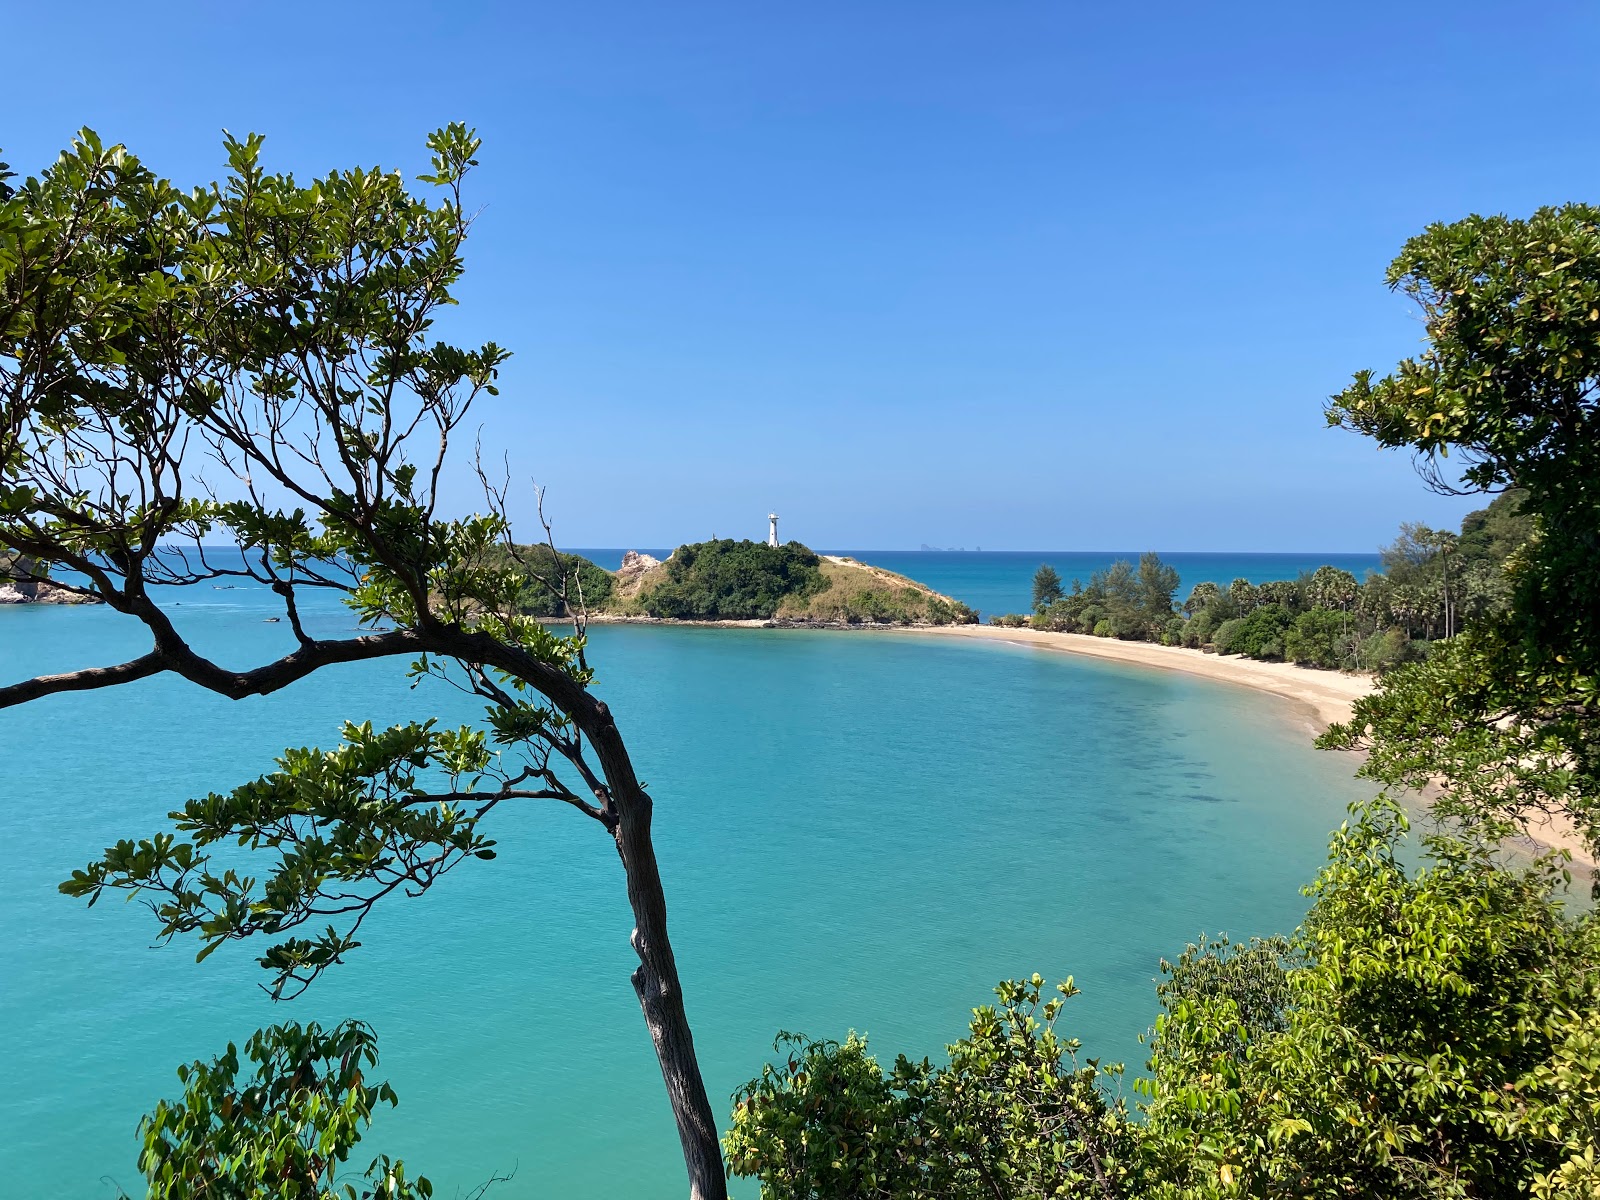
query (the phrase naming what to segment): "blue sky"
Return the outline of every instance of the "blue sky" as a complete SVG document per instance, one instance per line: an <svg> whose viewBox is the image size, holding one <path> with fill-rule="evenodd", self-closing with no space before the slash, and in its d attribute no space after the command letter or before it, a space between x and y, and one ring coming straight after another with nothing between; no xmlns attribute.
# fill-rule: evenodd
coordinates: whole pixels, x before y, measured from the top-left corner
<svg viewBox="0 0 1600 1200"><path fill-rule="evenodd" d="M481 409L485 445L509 452L516 477L546 484L559 539L569 545L667 545L708 536L762 536L770 507L784 514L784 532L819 547L914 548L921 542L1002 549L1371 550L1404 518L1451 523L1473 503L1430 496L1405 459L1323 426L1320 402L1360 367L1385 368L1418 345L1420 324L1381 276L1404 239L1430 221L1595 197L1600 165L1593 112L1600 9L1591 4L1100 5L979 3L627 4L12 4L6 14L8 97L0 144L15 169L37 171L86 123L182 183L218 176L220 128L266 133L269 164L306 174L359 163L422 169L424 133L450 119L475 124L486 142L468 199L481 208L452 335L513 349L500 399ZM464 477L450 498L474 506Z"/></svg>

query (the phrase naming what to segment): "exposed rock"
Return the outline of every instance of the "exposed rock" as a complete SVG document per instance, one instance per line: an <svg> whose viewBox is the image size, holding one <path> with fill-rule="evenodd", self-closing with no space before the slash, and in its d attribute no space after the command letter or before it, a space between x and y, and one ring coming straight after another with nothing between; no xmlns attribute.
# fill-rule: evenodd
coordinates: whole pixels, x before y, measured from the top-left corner
<svg viewBox="0 0 1600 1200"><path fill-rule="evenodd" d="M97 598L82 595L42 581L11 581L0 585L0 605L19 604L59 604L72 605L101 603Z"/></svg>
<svg viewBox="0 0 1600 1200"><path fill-rule="evenodd" d="M619 579L629 579L661 564L659 560L652 556L633 550L628 550L624 555L620 566L615 574Z"/></svg>

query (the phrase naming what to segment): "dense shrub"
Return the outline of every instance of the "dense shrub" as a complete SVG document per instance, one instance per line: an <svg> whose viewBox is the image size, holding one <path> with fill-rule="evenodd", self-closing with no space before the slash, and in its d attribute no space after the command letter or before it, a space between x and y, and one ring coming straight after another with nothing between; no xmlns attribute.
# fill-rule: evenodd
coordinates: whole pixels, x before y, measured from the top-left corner
<svg viewBox="0 0 1600 1200"><path fill-rule="evenodd" d="M723 540L680 546L666 562L666 579L641 597L641 604L649 615L677 619L764 619L772 617L785 598L811 596L827 587L818 556L796 541L775 548L759 542Z"/></svg>
<svg viewBox="0 0 1600 1200"><path fill-rule="evenodd" d="M1223 621L1215 630L1211 641L1218 653L1235 653L1234 645L1236 637L1244 624L1244 618L1234 617Z"/></svg>
<svg viewBox="0 0 1600 1200"><path fill-rule="evenodd" d="M927 596L925 603L925 617L928 622L935 625L962 624L972 624L977 622L977 612L961 601L947 599L937 596ZM1018 618L1018 624L1022 624L1022 619Z"/></svg>
<svg viewBox="0 0 1600 1200"><path fill-rule="evenodd" d="M1403 629L1391 628L1374 634L1363 641L1359 652L1360 664L1363 669L1381 672L1413 660L1417 656L1413 650L1412 640Z"/></svg>
<svg viewBox="0 0 1600 1200"><path fill-rule="evenodd" d="M1185 621L1182 631L1182 645L1192 648L1198 648L1209 643L1217 629L1218 623L1210 609L1205 609Z"/></svg>
<svg viewBox="0 0 1600 1200"><path fill-rule="evenodd" d="M948 1047L948 1066L899 1057L888 1073L868 1054L866 1040L853 1033L843 1044L783 1034L776 1045L779 1059L736 1093L732 1127L724 1141L731 1173L760 1180L763 1200L977 1200L981 1197L1030 1198L1125 1195L1139 1165L1138 1132L1109 1083L1122 1072L1076 1061L1077 1043L1057 1036L1053 1028L1065 1000L1077 993L1070 980L1058 986L1059 996L1043 1001L1041 976L998 986L999 1006L974 1009L968 1036Z"/></svg>
<svg viewBox="0 0 1600 1200"><path fill-rule="evenodd" d="M1031 623L1030 617L1022 614L1000 614L990 616L989 623L995 626L1013 628L1025 627Z"/></svg>
<svg viewBox="0 0 1600 1200"><path fill-rule="evenodd" d="M1294 662L1328 668L1353 668L1360 665L1360 645L1353 618L1349 614L1316 607L1299 615L1284 638L1285 656Z"/></svg>
<svg viewBox="0 0 1600 1200"><path fill-rule="evenodd" d="M1252 611L1248 616L1224 623L1216 638L1218 653L1245 655L1252 658L1275 659L1283 657L1285 635L1295 619L1282 605L1264 604Z"/></svg>

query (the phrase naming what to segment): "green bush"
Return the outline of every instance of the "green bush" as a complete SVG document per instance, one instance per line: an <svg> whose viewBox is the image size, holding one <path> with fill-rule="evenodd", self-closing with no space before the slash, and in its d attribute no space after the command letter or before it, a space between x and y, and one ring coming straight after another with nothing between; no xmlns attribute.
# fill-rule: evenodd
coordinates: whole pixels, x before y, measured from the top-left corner
<svg viewBox="0 0 1600 1200"><path fill-rule="evenodd" d="M1259 659L1275 659L1283 657L1285 636L1294 619L1287 609L1277 604L1264 604L1252 611L1248 616L1224 623L1216 637L1218 653L1240 654Z"/></svg>
<svg viewBox="0 0 1600 1200"><path fill-rule="evenodd" d="M1507 866L1491 839L1431 837L1422 866L1413 868L1402 810L1382 799L1363 805L1331 839L1329 863L1309 890L1313 907L1296 935L1239 945L1203 939L1163 969L1138 1120L1111 1086L1121 1068L1101 1068L1053 1030L1062 1001L1040 1004L1041 977L1000 985L1001 1007L975 1010L969 1036L949 1047L948 1067L901 1058L885 1073L855 1035L843 1044L784 1037L777 1061L739 1091L726 1147L731 1173L760 1180L762 1200L1182 1200L1361 1198L1392 1200L1593 1200L1600 1177L1594 1154L1600 1117L1600 919L1564 906L1557 863Z"/></svg>
<svg viewBox="0 0 1600 1200"><path fill-rule="evenodd" d="M1382 672L1411 661L1421 656L1414 650L1414 644L1405 630L1398 628L1391 628L1373 634L1362 643L1359 653L1360 666L1367 670Z"/></svg>
<svg viewBox="0 0 1600 1200"><path fill-rule="evenodd" d="M1188 619L1184 624L1182 631L1182 644L1187 647L1198 648L1210 642L1217 628L1217 623L1211 611L1207 609Z"/></svg>
<svg viewBox="0 0 1600 1200"><path fill-rule="evenodd" d="M843 1044L782 1034L777 1042L778 1060L736 1093L732 1126L724 1141L730 1173L760 1180L762 1200L972 1200L996 1196L1029 1198L1127 1195L1138 1164L1138 1132L1113 1088L1121 1069L1077 1062L1078 1043L1057 1036L1053 1028L1065 1000L1077 994L1071 980L1057 986L1059 996L1043 1001L1041 976L999 985L1000 1006L974 1009L968 1036L948 1047L948 1066L899 1057L888 1073L867 1052L867 1040L853 1033Z"/></svg>
<svg viewBox="0 0 1600 1200"><path fill-rule="evenodd" d="M1355 620L1348 614L1323 608L1316 608L1300 614L1284 638L1285 656L1295 662L1327 668L1351 668L1359 665L1359 646L1353 633Z"/></svg>
<svg viewBox="0 0 1600 1200"><path fill-rule="evenodd" d="M641 597L641 606L652 616L677 619L764 619L772 617L786 597L805 598L827 588L818 556L796 541L775 548L760 542L723 540L680 546L666 562L666 579Z"/></svg>
<svg viewBox="0 0 1600 1200"><path fill-rule="evenodd" d="M1244 618L1235 617L1224 621L1216 628L1212 640L1216 650L1220 654L1228 654L1241 652L1235 649L1235 641L1244 624Z"/></svg>
<svg viewBox="0 0 1600 1200"><path fill-rule="evenodd" d="M978 618L976 611L962 602L955 600L947 600L938 596L927 596L926 601L926 618L929 623L936 625L963 624L975 624ZM1017 625L1023 624L1023 618L1017 617Z"/></svg>
<svg viewBox="0 0 1600 1200"><path fill-rule="evenodd" d="M1027 627L1031 622L1030 617L1022 614L1004 614L990 616L989 623L994 626L1013 628Z"/></svg>

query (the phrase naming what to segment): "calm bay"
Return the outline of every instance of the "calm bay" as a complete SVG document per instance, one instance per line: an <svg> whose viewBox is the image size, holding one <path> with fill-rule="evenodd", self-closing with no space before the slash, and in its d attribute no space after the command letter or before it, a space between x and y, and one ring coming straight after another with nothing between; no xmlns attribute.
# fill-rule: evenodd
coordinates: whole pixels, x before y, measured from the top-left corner
<svg viewBox="0 0 1600 1200"><path fill-rule="evenodd" d="M1366 793L1348 757L1313 751L1304 714L1272 697L1187 676L929 636L620 626L592 630L592 661L656 802L656 832L690 1011L714 1103L725 1118L729 1092L758 1069L778 1028L831 1036L867 1031L879 1055L937 1053L998 979L1037 971L1084 987L1062 1020L1094 1056L1138 1064L1160 962L1202 931L1242 936L1291 930L1344 806ZM189 944L150 949L156 923L141 907L108 901L87 912L54 886L112 840L153 834L179 802L262 773L285 745L332 744L342 720L474 719L473 702L434 683L412 690L400 662L337 669L274 696L234 704L167 678L0 711L10 801L0 812L1 1041L13 1077L0 1100L0 1175L18 1197L109 1197L139 1190L134 1129L139 1114L178 1090L174 1068L274 1020L364 1018L376 1028L401 1107L383 1115L356 1156L398 1152L452 1197L494 1174L515 1174L490 1197L677 1196L683 1192L676 1138L630 985L629 919L615 855L600 828L557 804L499 809L493 820L501 857L464 866L419 900L398 900L363 929L363 946L298 1002L275 1005L261 992L252 947L232 947L197 965ZM144 648L138 629L105 609L0 610L0 658L7 678L129 658ZM284 648L267 595L243 589L173 596L174 613L201 650L242 666ZM965 554L876 559L991 612L1026 607L1026 577L1041 558ZM350 616L330 603L309 616L322 633L349 630ZM1299 566L1256 564L1255 579L1291 577Z"/></svg>

